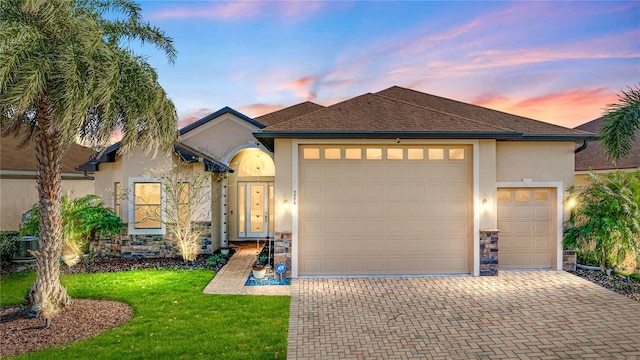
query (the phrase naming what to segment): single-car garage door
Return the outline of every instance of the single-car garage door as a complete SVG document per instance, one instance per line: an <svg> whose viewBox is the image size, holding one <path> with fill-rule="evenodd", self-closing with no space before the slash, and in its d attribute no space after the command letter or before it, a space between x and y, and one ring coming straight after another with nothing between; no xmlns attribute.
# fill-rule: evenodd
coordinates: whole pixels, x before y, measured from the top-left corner
<svg viewBox="0 0 640 360"><path fill-rule="evenodd" d="M547 268L552 267L556 247L555 224L555 202L556 196L555 189L549 188L500 188L497 193L498 201L497 209L498 213L499 245L499 268Z"/></svg>
<svg viewBox="0 0 640 360"><path fill-rule="evenodd" d="M469 146L357 146L307 145L299 148L299 191L298 266L300 275L375 274L430 274L470 272L472 232L471 185L471 152Z"/></svg>

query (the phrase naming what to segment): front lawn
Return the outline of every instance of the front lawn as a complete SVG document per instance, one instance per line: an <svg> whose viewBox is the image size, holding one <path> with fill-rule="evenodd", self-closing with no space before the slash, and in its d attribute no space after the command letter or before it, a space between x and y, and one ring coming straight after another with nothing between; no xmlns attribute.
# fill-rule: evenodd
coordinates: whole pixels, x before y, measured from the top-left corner
<svg viewBox="0 0 640 360"><path fill-rule="evenodd" d="M134 318L124 326L108 331L88 340L56 348L25 354L17 359L178 359L182 358L225 359L286 359L287 336L290 298L286 296L204 295L201 291L212 278L214 272L207 270L138 270L118 273L93 273L61 276L61 280L72 298L94 298L115 300L129 303L134 311ZM34 272L21 272L0 279L0 304L4 306L17 304L24 295L35 278Z"/></svg>

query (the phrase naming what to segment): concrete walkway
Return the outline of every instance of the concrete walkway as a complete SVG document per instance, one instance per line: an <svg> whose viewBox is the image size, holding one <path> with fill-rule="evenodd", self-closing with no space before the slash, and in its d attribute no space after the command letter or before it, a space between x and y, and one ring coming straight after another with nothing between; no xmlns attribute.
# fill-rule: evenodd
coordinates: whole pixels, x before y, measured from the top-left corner
<svg viewBox="0 0 640 360"><path fill-rule="evenodd" d="M252 266L260 253L261 249L252 244L243 244L238 246L238 250L214 277L202 292L206 294L229 294L252 295L290 295L290 286L286 285L244 286L251 272Z"/></svg>
<svg viewBox="0 0 640 360"><path fill-rule="evenodd" d="M292 283L287 359L578 359L640 359L640 303L563 271L501 272L498 277L313 278L296 279Z"/></svg>

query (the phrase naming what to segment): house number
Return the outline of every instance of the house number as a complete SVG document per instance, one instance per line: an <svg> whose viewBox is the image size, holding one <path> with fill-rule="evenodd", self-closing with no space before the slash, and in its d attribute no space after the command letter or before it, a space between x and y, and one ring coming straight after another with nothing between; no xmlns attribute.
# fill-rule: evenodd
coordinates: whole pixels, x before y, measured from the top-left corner
<svg viewBox="0 0 640 360"><path fill-rule="evenodd" d="M293 194L293 205L296 205L296 192L294 189Z"/></svg>

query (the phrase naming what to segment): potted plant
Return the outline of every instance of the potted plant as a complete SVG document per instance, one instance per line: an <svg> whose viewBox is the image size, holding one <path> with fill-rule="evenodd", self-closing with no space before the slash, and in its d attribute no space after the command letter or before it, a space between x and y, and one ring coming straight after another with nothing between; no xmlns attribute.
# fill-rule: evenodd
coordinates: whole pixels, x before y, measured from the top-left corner
<svg viewBox="0 0 640 360"><path fill-rule="evenodd" d="M264 279L266 275L266 269L264 265L259 263L254 264L254 265L252 269L253 277L256 279Z"/></svg>
<svg viewBox="0 0 640 360"><path fill-rule="evenodd" d="M220 249L220 253L225 256L229 254L230 250L230 248L228 247L221 247Z"/></svg>

